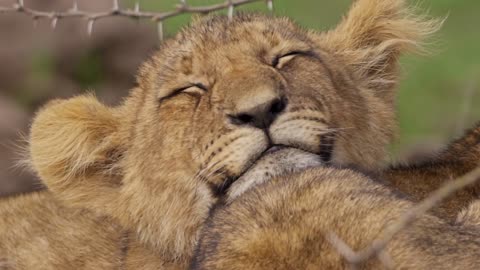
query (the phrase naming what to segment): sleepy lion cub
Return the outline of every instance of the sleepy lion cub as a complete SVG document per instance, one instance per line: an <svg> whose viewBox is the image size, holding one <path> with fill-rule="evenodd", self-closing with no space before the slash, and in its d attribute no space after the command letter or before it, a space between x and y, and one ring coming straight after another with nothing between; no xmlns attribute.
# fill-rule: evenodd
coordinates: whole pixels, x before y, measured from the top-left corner
<svg viewBox="0 0 480 270"><path fill-rule="evenodd" d="M424 176L428 181L409 176L413 168L397 168L385 171L386 148L395 134L395 89L398 82L399 56L418 50L423 39L438 28L438 22L426 20L412 13L403 0L357 0L346 18L334 30L324 33L304 30L288 19L248 14L239 15L230 20L219 15L200 20L163 44L159 52L143 65L138 75L138 85L119 107L108 107L89 95L51 102L38 112L32 125L30 140L31 165L47 187L45 191L4 199L0 203L0 264L10 269L185 269L190 262L202 228L213 206L224 199L229 187L275 145L290 146L316 155L323 163L355 166L358 170L375 172L391 179L394 185L411 187L419 199L445 178L435 174L435 166L443 167L446 175L455 177L478 166L479 143L466 148L471 155L453 155L453 159L431 164ZM454 198L455 203L444 206L451 212L457 212L474 197L472 192ZM418 193L415 185L423 187Z"/></svg>

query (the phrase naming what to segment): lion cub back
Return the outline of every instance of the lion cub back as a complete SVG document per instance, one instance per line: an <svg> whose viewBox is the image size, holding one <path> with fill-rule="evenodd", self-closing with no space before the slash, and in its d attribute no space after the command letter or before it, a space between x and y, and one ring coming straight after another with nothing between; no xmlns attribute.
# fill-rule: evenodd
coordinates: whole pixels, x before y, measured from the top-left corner
<svg viewBox="0 0 480 270"><path fill-rule="evenodd" d="M326 237L333 233L343 240L355 251L361 250L370 245L386 227L396 220L412 207L414 203L401 194L372 179L352 170L318 167L301 172L278 177L253 187L230 203L217 207L204 228L191 269L252 269L256 270L279 269L346 269L349 265ZM477 269L480 264L480 232L477 227L467 224L452 225L441 219L432 215L426 214L396 236L385 249L397 269L427 269L435 264L435 269ZM384 269L381 262L373 258L361 265L358 269ZM476 220L469 217L467 221L476 225Z"/></svg>
<svg viewBox="0 0 480 270"><path fill-rule="evenodd" d="M0 259L0 269L112 269L118 266L121 246L120 244L122 231L107 219L94 216L86 210L65 209L46 191L8 198L0 200Z"/></svg>

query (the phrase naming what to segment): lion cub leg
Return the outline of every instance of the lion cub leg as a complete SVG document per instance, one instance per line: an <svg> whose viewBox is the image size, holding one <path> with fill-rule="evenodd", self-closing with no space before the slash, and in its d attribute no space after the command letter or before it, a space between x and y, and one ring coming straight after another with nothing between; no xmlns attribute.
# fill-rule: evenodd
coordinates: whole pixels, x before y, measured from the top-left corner
<svg viewBox="0 0 480 270"><path fill-rule="evenodd" d="M460 138L454 141L444 150L431 160L429 160L420 164L395 166L383 171L382 176L385 180L398 189L408 194L412 195L415 199L420 200L425 198L432 192L447 182L466 174L480 166L480 122L475 127L469 130ZM454 219L459 211L469 205L480 193L480 183L476 184L458 192L441 204L439 208L435 210L436 214L447 218Z"/></svg>

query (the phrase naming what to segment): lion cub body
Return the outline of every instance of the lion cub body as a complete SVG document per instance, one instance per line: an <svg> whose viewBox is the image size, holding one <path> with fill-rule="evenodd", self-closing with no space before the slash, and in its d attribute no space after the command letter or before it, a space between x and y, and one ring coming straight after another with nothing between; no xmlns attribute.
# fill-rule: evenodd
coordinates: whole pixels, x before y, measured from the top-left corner
<svg viewBox="0 0 480 270"><path fill-rule="evenodd" d="M322 33L305 30L288 19L251 14L241 14L230 19L224 16L214 16L199 20L173 38L163 43L160 50L139 70L138 85L118 107L108 107L89 95L51 102L39 111L32 124L29 150L31 165L49 191L1 200L0 208L0 263L13 265L14 269L79 269L138 268L185 269L191 260L203 226L213 207L229 196L247 189L251 180L241 178L248 175L258 180L263 178L258 175L250 175L247 170L275 146L287 146L315 154L319 163L340 166L354 166L360 170L384 174L395 185L409 188L401 181L422 182L401 169L385 171L386 149L395 136L395 91L399 76L399 57L405 53L419 51L423 39L439 28L439 22L415 15L404 0L356 0L346 18L335 29ZM478 162L460 155L453 155L454 161L434 163L448 168L448 176L462 175ZM447 205L452 213L473 199L473 192L454 199L457 203ZM422 191L410 190L419 198L426 195L433 185L420 185ZM438 183L443 177L430 173L424 177ZM350 226L349 222L339 223L339 229ZM471 152L479 151L477 147L468 147Z"/></svg>
<svg viewBox="0 0 480 270"><path fill-rule="evenodd" d="M170 270L185 269L186 265L164 261L153 252L136 240L133 234L126 230L109 217L98 215L89 210L67 207L62 203L54 198L49 191L40 191L34 193L3 199L0 208L0 269L10 270L35 269L136 269L165 269Z"/></svg>
<svg viewBox="0 0 480 270"><path fill-rule="evenodd" d="M415 205L413 201L395 190L390 189L382 183L351 170L324 167L306 169L301 172L273 178L263 183L253 184L250 190L229 203L217 207L204 228L202 237L191 269L249 269L253 270L274 269L348 269L349 265L328 237L333 234L344 241L353 251L359 251L371 245L387 227ZM480 214L478 203L473 205L459 217L458 223L454 224L430 214L423 215L393 238L386 247L385 252L395 269L427 269L432 266L436 269L477 269L480 264L480 227L477 227ZM375 257L359 265L357 269L385 269L385 265Z"/></svg>
<svg viewBox="0 0 480 270"><path fill-rule="evenodd" d="M114 269L122 259L122 230L117 224L105 217L97 217L87 210L67 208L53 198L48 191L41 191L30 194L2 200L0 211L0 260L4 259L4 268L9 269L82 269Z"/></svg>

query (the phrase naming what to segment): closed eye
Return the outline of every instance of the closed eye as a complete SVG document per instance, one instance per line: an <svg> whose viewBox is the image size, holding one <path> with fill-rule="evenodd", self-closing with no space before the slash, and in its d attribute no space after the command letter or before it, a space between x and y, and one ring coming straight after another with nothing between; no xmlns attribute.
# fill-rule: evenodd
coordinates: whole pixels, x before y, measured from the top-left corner
<svg viewBox="0 0 480 270"><path fill-rule="evenodd" d="M177 93L180 92L207 92L208 90L206 86L201 83L195 83L184 87L179 88L174 91L174 93L177 92Z"/></svg>
<svg viewBox="0 0 480 270"><path fill-rule="evenodd" d="M272 66L275 68L280 69L284 66L290 61L297 56L302 55L306 55L310 54L308 52L300 51L291 51L291 52L284 54L276 56L272 62Z"/></svg>
<svg viewBox="0 0 480 270"><path fill-rule="evenodd" d="M168 95L160 98L159 101L164 101L162 100L167 99L183 93L184 93L196 96L208 91L207 87L201 83L194 83L183 87L178 88L174 90Z"/></svg>

